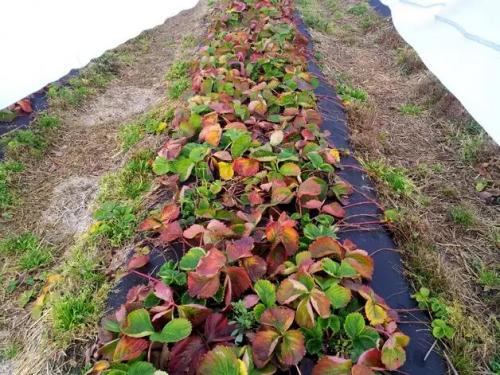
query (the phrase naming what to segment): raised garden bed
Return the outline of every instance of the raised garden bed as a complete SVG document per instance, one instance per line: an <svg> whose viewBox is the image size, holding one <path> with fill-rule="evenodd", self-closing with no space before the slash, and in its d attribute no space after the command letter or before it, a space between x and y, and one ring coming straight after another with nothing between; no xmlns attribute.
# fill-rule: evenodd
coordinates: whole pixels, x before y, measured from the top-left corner
<svg viewBox="0 0 500 375"><path fill-rule="evenodd" d="M429 349L432 343L424 314L412 303L393 241L382 225L387 223L368 180L349 151L348 134L342 106L312 60L310 38L289 0L272 1L221 2L214 12L207 39L192 67L193 95L175 112L168 138L152 164L160 185L145 220L140 224L137 245L128 265L129 271L110 300L110 308L118 308L103 319L99 348L91 374L152 374L157 369L173 374L269 374L289 371L305 374L372 374L395 370L416 374L444 374L443 361Z"/></svg>

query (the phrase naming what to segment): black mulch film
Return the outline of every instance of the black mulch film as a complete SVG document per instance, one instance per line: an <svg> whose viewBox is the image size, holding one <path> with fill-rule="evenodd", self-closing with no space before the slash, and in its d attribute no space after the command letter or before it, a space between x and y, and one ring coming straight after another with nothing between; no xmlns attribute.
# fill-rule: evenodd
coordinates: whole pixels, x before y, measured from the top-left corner
<svg viewBox="0 0 500 375"><path fill-rule="evenodd" d="M379 0L369 0L370 5L371 5L378 14L383 17L389 17L391 16L391 12L389 7L385 5Z"/></svg>
<svg viewBox="0 0 500 375"><path fill-rule="evenodd" d="M411 297L411 291L403 273L403 267L399 253L391 250L395 249L396 245L391 235L384 226L378 225L377 230L363 231L359 229L339 232L339 240L349 239L360 248L365 250L373 257L375 262L374 273L371 285L375 292L383 298L394 309L414 309L419 308ZM422 311L413 311L406 313L399 313L400 319L398 326L404 333L410 337L410 345L406 348L407 358L406 363L399 371L413 375L423 375L446 374L446 366L444 360L438 353L431 351L424 362L424 358L434 342L434 338L428 328L429 322L427 314ZM314 91L318 97L319 108L323 118L322 129L330 131L329 141L338 149L348 149L352 152L345 113L333 87L329 85L321 71L311 57L308 63L308 70L319 78L320 86ZM339 175L353 186L356 190L349 198L349 204L366 201L368 199L376 199L376 190L366 174L357 169L351 168L345 168ZM375 205L361 205L352 207L346 209L346 217L354 215L372 215L382 213ZM313 49L312 38L298 14L296 14L296 21L299 31L309 39L309 55L313 56ZM347 166L362 167L353 156L341 158L341 164ZM352 223L366 221L366 217L358 216L348 221Z"/></svg>
<svg viewBox="0 0 500 375"><path fill-rule="evenodd" d="M397 326L410 338L410 344L406 349L407 357L406 364L397 372L412 375L440 375L446 373L446 364L442 357L434 351L428 352L435 341L429 329L430 322L425 311L419 311L415 302L411 297L411 290L403 274L403 267L399 253L394 250L396 246L391 235L383 225L371 225L368 230L350 229L338 232L340 241L348 239L354 242L358 247L367 251L375 260L375 269L371 286L393 309L413 310L409 312L399 312L400 321ZM308 70L319 78L320 84L315 91L323 121L322 129L330 131L329 140L335 148L352 151L349 139L349 135L345 113L333 87L328 82L312 58L309 59ZM355 191L349 198L349 204L364 202L368 199L376 199L376 190L367 175L359 170L361 166L354 157L349 156L341 158L341 165L352 166L356 168L347 168L337 173L354 187ZM140 284L147 284L148 280L135 274L127 274L120 281L109 297L107 304L108 311L114 310L126 301L126 296L129 289ZM154 249L151 253L150 263L140 270L153 276L166 260L178 260L182 255L182 250L173 249L167 253L160 249ZM381 211L374 205L362 205L346 208L346 216L359 215L380 215ZM312 38L298 13L296 13L296 23L300 32L309 39L308 49L311 57L313 54ZM299 365L302 375L310 375L315 363L306 357ZM366 221L366 217L358 216L350 219L349 223Z"/></svg>
<svg viewBox="0 0 500 375"><path fill-rule="evenodd" d="M25 128L36 118L36 114L47 109L48 107L48 101L47 88L49 85L48 85L26 97L30 100L33 112L29 114L21 114L11 121L7 122L0 122L0 137L14 130ZM81 69L72 69L69 73L53 83L54 84L64 85L68 83L69 79L78 75ZM0 161L3 157L3 151L0 147ZM0 108L1 111L4 108Z"/></svg>

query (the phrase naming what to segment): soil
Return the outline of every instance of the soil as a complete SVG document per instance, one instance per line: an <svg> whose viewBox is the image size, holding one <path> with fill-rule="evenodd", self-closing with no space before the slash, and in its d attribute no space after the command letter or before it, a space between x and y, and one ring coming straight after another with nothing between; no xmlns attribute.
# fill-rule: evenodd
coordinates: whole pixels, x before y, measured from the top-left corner
<svg viewBox="0 0 500 375"><path fill-rule="evenodd" d="M188 34L198 39L204 29L204 16L207 10L206 1L201 1L196 7L169 19L163 24L142 34L138 37L117 48L117 52L132 57L132 61L122 68L117 79L113 80L106 89L86 101L78 108L52 110L62 119L62 125L53 139L48 153L19 177L18 194L22 199L11 221L0 223L0 233L19 233L29 229L53 245L61 255L75 242L76 237L87 229L91 221L90 206L96 194L100 177L122 165L125 157L117 141L118 130L124 124L134 121L139 115L167 102L164 76L170 65L187 51L179 42ZM0 363L0 374L56 374L47 363L48 358L29 353L37 343L24 343L31 348L20 353L12 364L12 370L7 363ZM30 313L6 301L0 312L0 324L6 328L14 327ZM13 336L12 331L6 336Z"/></svg>
<svg viewBox="0 0 500 375"><path fill-rule="evenodd" d="M316 51L320 52L323 71L334 85L341 80L346 80L354 87L363 88L368 94L368 101L362 105L352 104L347 106L352 139L358 157L364 160L383 160L385 164L395 167L404 167L417 185L418 197L407 199L395 197L383 184L379 184L382 200L387 208L398 207L404 209L406 225L396 226L396 239L404 250L403 256L406 261L407 272L417 284L424 284L444 293L453 303L458 302L467 323L477 331L470 332L479 337L471 355L479 368L485 368L495 351L495 317L499 314L498 293L485 291L478 281L479 267L496 267L500 262L497 242L491 240L491 232L499 229L500 207L486 203L474 187L479 176L489 179L493 189L500 185L499 147L487 136L478 153L477 161L471 165L460 159L460 135L464 133L464 125L473 122L463 107L422 64L417 57L410 67L410 72L403 72L398 60L398 48L409 48L399 36L389 20L378 20L365 31L357 27L360 19L345 11L360 1L350 0L341 2L342 19L335 18L330 4L339 2L318 1L319 13L333 21L334 29L331 34L312 30ZM458 205L467 207L474 214L474 225L465 229L450 219L450 208ZM404 115L398 109L406 103L415 103L425 109L419 116ZM415 242L429 246L424 250L411 248ZM471 354L467 352L460 354L465 357Z"/></svg>

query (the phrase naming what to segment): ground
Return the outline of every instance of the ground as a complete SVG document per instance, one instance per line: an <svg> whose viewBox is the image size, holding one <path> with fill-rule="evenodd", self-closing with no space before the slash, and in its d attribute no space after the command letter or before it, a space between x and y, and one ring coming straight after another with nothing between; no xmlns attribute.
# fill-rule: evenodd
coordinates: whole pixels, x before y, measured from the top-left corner
<svg viewBox="0 0 500 375"><path fill-rule="evenodd" d="M301 0L300 4L315 41L315 56L327 77L337 88L346 106L352 139L357 155L378 185L381 201L396 216L392 227L406 265L406 272L417 290L422 286L441 296L452 309L449 320L456 328L455 337L444 344L444 350L460 374L493 371L498 364L497 343L498 338L499 276L499 205L492 203L498 194L500 179L499 148L479 127L460 104L425 67L416 54L398 35L390 20L380 20L363 1Z"/></svg>
<svg viewBox="0 0 500 375"><path fill-rule="evenodd" d="M43 240L44 246L52 248L52 262L34 272L21 270L15 265L17 259L0 254L5 261L1 268L2 280L19 283L17 290L12 292L2 288L0 295L2 308L0 314L0 347L1 357L13 359L0 365L0 374L26 374L59 373L72 359L70 354L49 352L38 347L45 339L47 323L43 316L36 324L29 320L29 311L19 307L17 299L26 289L23 285L22 278L44 279L47 273L60 272L63 264L72 254L72 249L92 222L92 205L100 189L100 182L105 175L120 170L129 159L148 144L155 147L154 137L133 140L137 145L122 147L127 140L123 127L129 124L140 123L142 119L165 109L169 103L164 75L175 61L188 57L196 48L198 39L204 27L205 3L201 2L197 7L167 20L164 24L145 32L109 53L117 57L120 66L112 80L75 106L60 95L51 100L50 115L59 119L60 127L50 134L48 147L42 157L24 158L23 162L29 167L15 178L13 185L18 199L16 206L0 221L0 239L28 232Z"/></svg>

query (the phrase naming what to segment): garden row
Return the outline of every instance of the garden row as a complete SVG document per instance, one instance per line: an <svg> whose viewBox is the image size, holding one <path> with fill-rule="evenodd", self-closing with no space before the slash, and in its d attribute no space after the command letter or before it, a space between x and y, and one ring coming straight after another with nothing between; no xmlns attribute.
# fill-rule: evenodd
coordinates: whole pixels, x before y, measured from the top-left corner
<svg viewBox="0 0 500 375"><path fill-rule="evenodd" d="M352 187L337 175L341 151L331 146L320 129L322 121L314 92L319 80L307 70L307 39L299 33L294 22L294 8L291 0L220 1L214 11L206 43L190 66L193 95L176 110L167 130L168 136L151 165L160 185L157 197L173 196L171 200L158 199L139 228L141 245L128 264L129 271L149 280L149 284L136 286L128 291L126 303L104 319L100 335L99 359L89 374L161 374L164 369L170 374L271 374L299 366L304 357L316 361L312 374L374 374L378 371L395 370L404 365L409 338L398 330L397 315L367 284L373 274L374 260L351 241L338 241L336 223L344 218ZM169 261L153 276L141 272L153 250L171 254L181 251L183 255L178 262Z"/></svg>

